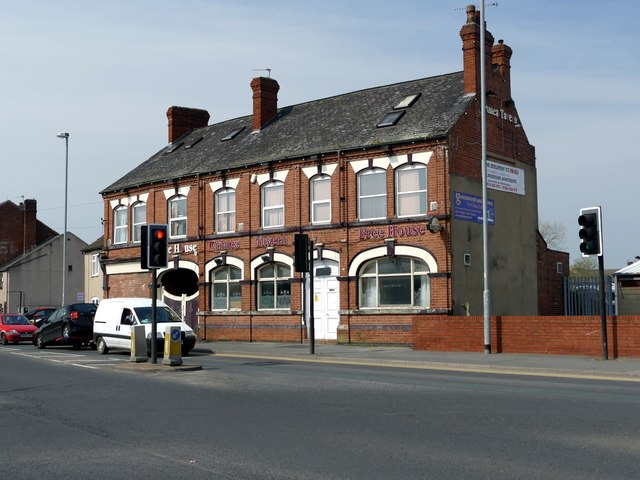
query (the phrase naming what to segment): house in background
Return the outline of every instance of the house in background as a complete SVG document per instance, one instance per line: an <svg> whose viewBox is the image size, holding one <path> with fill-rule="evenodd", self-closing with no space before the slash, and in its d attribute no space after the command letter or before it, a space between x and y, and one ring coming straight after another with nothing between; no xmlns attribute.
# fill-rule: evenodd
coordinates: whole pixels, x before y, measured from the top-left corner
<svg viewBox="0 0 640 480"><path fill-rule="evenodd" d="M29 311L40 306L60 306L62 301L63 241L64 237L61 233L0 267L0 276L2 280L2 291L0 291L0 300L5 312L12 313ZM66 254L67 274L65 281L65 303L83 302L84 260L81 252L88 244L68 231L67 236L67 250Z"/></svg>
<svg viewBox="0 0 640 480"><path fill-rule="evenodd" d="M563 291L539 287L551 276L565 273L564 257L551 256L538 234L536 158L511 95L511 47L485 32L486 58L481 58L479 12L471 5L461 30L463 71L376 87L286 107L278 107L279 82L263 77L252 79L253 114L209 125L208 111L174 106L167 111L169 144L103 190L105 227L104 261L108 296L150 296L150 273L140 268L140 226L154 223L169 224L170 265L158 272L159 296L185 318L204 339L301 341L308 333L313 306L316 339L352 343L411 343L412 320L425 315L481 315L483 311L483 280L481 140L481 115L487 118L489 259L492 314L499 315L535 315L547 307L554 308ZM307 234L313 244L314 281L294 269L294 235ZM481 112L480 75L483 68L487 79L486 111Z"/></svg>
<svg viewBox="0 0 640 480"><path fill-rule="evenodd" d="M26 253L37 246L59 234L37 219L37 201L33 199L26 199L18 205L8 200L0 203L0 266Z"/></svg>
<svg viewBox="0 0 640 480"><path fill-rule="evenodd" d="M105 279L103 270L102 257L104 242L104 236L100 237L81 251L84 256L84 296L86 302L97 304L103 299L104 279Z"/></svg>
<svg viewBox="0 0 640 480"><path fill-rule="evenodd" d="M37 219L37 203L35 199L27 199L18 205L10 201L0 202L0 310L11 313L22 312L41 306L59 306L62 301L62 256L63 235L58 233ZM87 244L71 233L67 233L67 276L65 282L65 300L69 303L83 296L82 282L84 269L81 251Z"/></svg>

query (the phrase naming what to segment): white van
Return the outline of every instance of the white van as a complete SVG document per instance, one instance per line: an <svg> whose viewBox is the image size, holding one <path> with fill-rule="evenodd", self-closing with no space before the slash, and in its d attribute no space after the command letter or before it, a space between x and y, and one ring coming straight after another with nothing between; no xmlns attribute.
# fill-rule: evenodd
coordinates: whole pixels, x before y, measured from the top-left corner
<svg viewBox="0 0 640 480"><path fill-rule="evenodd" d="M147 341L147 348L149 353L151 348L152 320L152 313L151 298L113 298L100 301L94 318L93 339L99 353L106 354L112 348L121 348L131 350L131 327L135 325L144 325ZM157 300L156 309L157 336L156 343L159 352L163 352L164 346L164 336L167 326L180 326L182 334L182 356L187 356L195 346L196 338L194 331L170 308L163 301Z"/></svg>

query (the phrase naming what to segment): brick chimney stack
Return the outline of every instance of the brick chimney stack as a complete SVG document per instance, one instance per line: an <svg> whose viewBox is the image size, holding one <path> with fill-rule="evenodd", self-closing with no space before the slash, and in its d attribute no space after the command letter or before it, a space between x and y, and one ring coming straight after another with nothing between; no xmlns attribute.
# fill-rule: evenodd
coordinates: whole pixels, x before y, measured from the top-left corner
<svg viewBox="0 0 640 480"><path fill-rule="evenodd" d="M37 201L34 199L26 199L20 205L23 211L23 253L26 253L36 246L36 240L37 242L36 234L37 218L36 220L37 212Z"/></svg>
<svg viewBox="0 0 640 480"><path fill-rule="evenodd" d="M256 131L264 127L267 123L275 118L277 114L277 94L279 90L279 85L277 81L271 78L261 77L253 79L250 84L253 91L253 130Z"/></svg>
<svg viewBox="0 0 640 480"><path fill-rule="evenodd" d="M460 31L460 35L462 39L463 45L464 85L464 94L471 93L480 94L480 12L476 10L475 4L466 6L467 17L467 21ZM484 77L488 80L491 73L493 36L486 29L485 24L485 54L484 65L486 76Z"/></svg>
<svg viewBox="0 0 640 480"><path fill-rule="evenodd" d="M166 114L168 119L168 142L172 143L179 138L193 130L198 128L207 127L210 116L206 110L182 107L177 106L173 106L168 109Z"/></svg>
<svg viewBox="0 0 640 480"><path fill-rule="evenodd" d="M507 100L511 99L510 78L510 61L512 54L512 50L510 47L503 43L503 40L498 40L498 43L492 47L492 63L496 68L494 75L501 75L502 82L501 97ZM495 83L500 83L496 77L494 84Z"/></svg>

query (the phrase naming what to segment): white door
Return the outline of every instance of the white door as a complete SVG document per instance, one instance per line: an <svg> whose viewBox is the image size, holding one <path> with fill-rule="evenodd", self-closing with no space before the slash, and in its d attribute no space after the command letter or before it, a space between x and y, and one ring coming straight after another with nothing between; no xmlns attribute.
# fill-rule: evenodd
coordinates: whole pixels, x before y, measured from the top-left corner
<svg viewBox="0 0 640 480"><path fill-rule="evenodd" d="M338 263L327 260L322 261L314 261L314 290L313 294L315 335L315 339L320 340L333 340L337 339L337 329L339 322L339 283L336 277L338 274ZM318 273L326 273L330 271L330 275L325 275L317 276ZM309 325L309 311L307 311L307 325Z"/></svg>

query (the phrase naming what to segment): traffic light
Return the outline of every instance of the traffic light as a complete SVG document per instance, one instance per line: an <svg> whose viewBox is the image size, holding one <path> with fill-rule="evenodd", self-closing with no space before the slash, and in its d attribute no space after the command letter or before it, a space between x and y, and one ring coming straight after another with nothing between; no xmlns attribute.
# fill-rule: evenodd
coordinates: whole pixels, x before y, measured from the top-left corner
<svg viewBox="0 0 640 480"><path fill-rule="evenodd" d="M294 234L294 267L297 272L309 272L309 236L306 234Z"/></svg>
<svg viewBox="0 0 640 480"><path fill-rule="evenodd" d="M593 256L599 256L603 255L602 236L601 209L600 207L581 208L578 223L580 226L579 236L581 240L580 251L584 257Z"/></svg>
<svg viewBox="0 0 640 480"><path fill-rule="evenodd" d="M147 263L149 269L167 267L168 263L168 248L167 225L163 224L150 224L147 229L148 233L148 237L147 241L148 247L148 259Z"/></svg>
<svg viewBox="0 0 640 480"><path fill-rule="evenodd" d="M148 269L148 259L149 255L148 246L148 229L147 225L142 225L140 235L140 253L141 267L144 271Z"/></svg>

